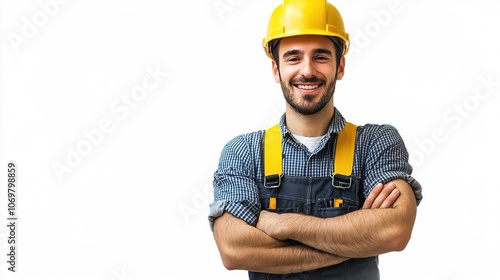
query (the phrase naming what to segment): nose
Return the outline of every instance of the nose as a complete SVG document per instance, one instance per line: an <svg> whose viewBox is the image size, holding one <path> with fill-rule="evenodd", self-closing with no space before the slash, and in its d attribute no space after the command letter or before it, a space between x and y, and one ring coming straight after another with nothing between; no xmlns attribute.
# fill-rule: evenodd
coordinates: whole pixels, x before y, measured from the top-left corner
<svg viewBox="0 0 500 280"><path fill-rule="evenodd" d="M315 67L314 62L311 58L307 57L306 58L305 57L301 66L300 73L301 75L308 78L316 76L316 71Z"/></svg>

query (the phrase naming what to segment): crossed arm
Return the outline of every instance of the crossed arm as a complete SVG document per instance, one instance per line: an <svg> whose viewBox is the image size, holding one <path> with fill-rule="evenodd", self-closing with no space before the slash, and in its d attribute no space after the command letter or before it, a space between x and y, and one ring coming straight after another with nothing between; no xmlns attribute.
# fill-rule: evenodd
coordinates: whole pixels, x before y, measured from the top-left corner
<svg viewBox="0 0 500 280"><path fill-rule="evenodd" d="M297 214L285 214L279 215L269 212L262 212L256 227L269 235L279 240L288 239L296 240L306 245L328 253L351 258L358 258L378 255L392 251L402 251L409 242L416 216L416 199L410 186L404 181L399 179L387 183L388 188L395 187L400 194L397 200L389 208L373 206L368 209L364 209L341 216L327 219Z"/></svg>
<svg viewBox="0 0 500 280"><path fill-rule="evenodd" d="M292 244L278 240L266 234L262 231L233 216L226 211L223 215L216 219L214 226L214 235L224 266L230 270L237 269L260 272L280 274L301 272L340 263L347 259L315 249L306 245Z"/></svg>
<svg viewBox="0 0 500 280"><path fill-rule="evenodd" d="M339 217L331 218L320 218L298 214L277 214L265 211L261 212L256 228L226 212L214 221L214 237L224 265L229 270L238 269L279 274L300 272L337 264L354 257L366 257L403 249L409 240L416 214L416 202L410 186L402 180L395 180L384 185L380 184L374 188L365 202L362 210L353 212ZM302 244L293 244L282 241L288 239L297 240Z"/></svg>

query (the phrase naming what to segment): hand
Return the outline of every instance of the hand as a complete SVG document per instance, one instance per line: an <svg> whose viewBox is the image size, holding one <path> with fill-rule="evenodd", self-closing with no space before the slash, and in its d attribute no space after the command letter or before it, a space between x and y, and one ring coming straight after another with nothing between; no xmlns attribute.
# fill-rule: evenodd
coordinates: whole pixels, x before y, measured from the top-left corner
<svg viewBox="0 0 500 280"><path fill-rule="evenodd" d="M385 184L380 183L375 186L365 201L362 208L365 209L388 208L392 207L393 203L396 201L400 194L400 191L396 187L396 186L393 182L389 182Z"/></svg>
<svg viewBox="0 0 500 280"><path fill-rule="evenodd" d="M278 214L273 212L265 211L267 210L262 210L259 217L258 221L256 225L256 228L262 231L268 235L274 238L280 240L284 240L288 238L282 235L282 231L284 228L285 222L289 215L285 214Z"/></svg>

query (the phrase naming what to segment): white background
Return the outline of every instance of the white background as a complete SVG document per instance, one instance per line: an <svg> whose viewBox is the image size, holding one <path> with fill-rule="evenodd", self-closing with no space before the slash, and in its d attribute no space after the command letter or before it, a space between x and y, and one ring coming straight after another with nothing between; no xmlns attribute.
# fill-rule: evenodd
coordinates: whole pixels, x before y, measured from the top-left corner
<svg viewBox="0 0 500 280"><path fill-rule="evenodd" d="M1 0L1 175L0 279L101 279L106 280L187 279L246 279L246 272L224 270L208 226L208 205L212 199L211 181L223 144L238 134L264 128L276 121L284 109L281 90L272 77L270 64L261 47L268 17L279 0L109 1ZM499 164L498 131L500 96L500 2L495 0L459 1L401 0L353 1L339 0L334 3L341 12L352 39L352 48L347 56L346 77L336 85L335 106L353 123L388 123L396 126L405 140L414 166L414 175L423 185L424 191L412 239L405 251L380 256L381 279L499 279L500 247ZM7 164L14 160L18 166L17 243L16 274L7 270ZM145 80L149 90L140 88Z"/></svg>

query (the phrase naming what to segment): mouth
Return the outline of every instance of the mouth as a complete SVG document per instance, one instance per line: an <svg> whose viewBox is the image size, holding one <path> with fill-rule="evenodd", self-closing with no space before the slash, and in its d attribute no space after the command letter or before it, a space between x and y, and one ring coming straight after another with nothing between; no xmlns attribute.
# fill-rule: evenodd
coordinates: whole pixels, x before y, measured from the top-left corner
<svg viewBox="0 0 500 280"><path fill-rule="evenodd" d="M317 94L324 84L325 85L326 81L322 79L315 77L305 78L307 77L300 77L293 79L290 81L290 85L297 89L297 90L303 94L309 95L313 95Z"/></svg>
<svg viewBox="0 0 500 280"><path fill-rule="evenodd" d="M300 89L300 90L304 90L309 91L314 90L320 87L322 85L320 84L295 84L294 86Z"/></svg>
<svg viewBox="0 0 500 280"><path fill-rule="evenodd" d="M323 83L297 83L292 85L299 90L302 94L311 95L316 95L323 84Z"/></svg>

